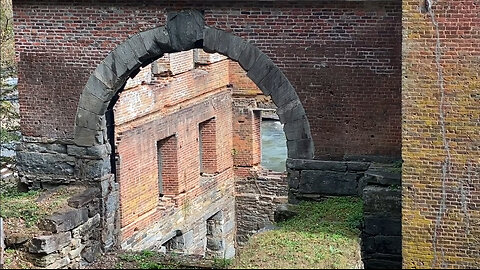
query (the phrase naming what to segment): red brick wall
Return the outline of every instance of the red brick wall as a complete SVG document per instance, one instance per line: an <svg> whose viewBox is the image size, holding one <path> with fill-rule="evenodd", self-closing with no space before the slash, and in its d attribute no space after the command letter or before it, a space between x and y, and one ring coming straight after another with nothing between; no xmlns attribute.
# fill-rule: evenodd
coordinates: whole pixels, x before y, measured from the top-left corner
<svg viewBox="0 0 480 270"><path fill-rule="evenodd" d="M403 178L403 220L402 224L403 244L404 268L480 268L480 262L480 112L480 2L475 0L457 1L432 1L434 4L430 12L416 0L403 1L403 94L403 148L402 153L404 161Z"/></svg>
<svg viewBox="0 0 480 270"><path fill-rule="evenodd" d="M224 172L232 168L233 163L231 154L232 144L232 104L231 91L226 87L229 83L228 76L228 60L225 60L167 78L156 78L150 85L139 85L121 92L119 99L114 108L116 148L119 158L117 169L117 178L120 188L120 208L122 235L124 239L133 233L132 228L143 229L162 216L161 208L172 201L178 208L189 197L194 197L211 191L200 184L199 133L199 124L208 121L207 129L204 129L204 144L210 142L215 144L208 147L214 150L204 152L210 154L216 154L215 159L209 158L209 173ZM158 173L157 142L169 137L162 146L163 163L164 197L160 200L158 192ZM182 99L171 93L183 93Z"/></svg>
<svg viewBox="0 0 480 270"><path fill-rule="evenodd" d="M163 187L163 191L159 194L166 195L176 195L180 193L179 187L178 174L178 149L177 136L173 135L161 140L157 142L157 165L158 163L158 159L160 154L161 162L161 172L156 171L158 176L161 173Z"/></svg>
<svg viewBox="0 0 480 270"><path fill-rule="evenodd" d="M199 133L201 144L201 173L209 173L209 174L217 172L217 162L216 131L216 119L212 118L199 124L199 129L200 135Z"/></svg>
<svg viewBox="0 0 480 270"><path fill-rule="evenodd" d="M199 8L204 10L207 24L232 32L256 45L271 58L285 73L297 90L309 118L318 158L341 158L347 155L400 155L401 114L400 97L401 8L399 2L379 2L319 1L315 3L299 3L291 1L254 3L209 1L181 2L166 2L156 1L143 5L136 5L129 1L85 3L77 1L65 2L50 1L45 2L20 0L14 2L16 45L19 61L19 83L22 131L24 135L68 138L72 137L77 100L88 77L96 66L112 49L134 33L164 24L167 9Z"/></svg>

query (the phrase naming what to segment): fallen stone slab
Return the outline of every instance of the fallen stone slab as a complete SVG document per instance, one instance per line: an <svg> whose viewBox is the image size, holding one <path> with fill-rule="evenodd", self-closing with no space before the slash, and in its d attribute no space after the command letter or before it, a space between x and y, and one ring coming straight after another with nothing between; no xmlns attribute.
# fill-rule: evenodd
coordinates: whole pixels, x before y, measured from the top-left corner
<svg viewBox="0 0 480 270"><path fill-rule="evenodd" d="M68 231L79 226L87 221L88 217L88 211L85 207L81 209L75 209L48 217L40 221L38 225L40 229L56 233Z"/></svg>

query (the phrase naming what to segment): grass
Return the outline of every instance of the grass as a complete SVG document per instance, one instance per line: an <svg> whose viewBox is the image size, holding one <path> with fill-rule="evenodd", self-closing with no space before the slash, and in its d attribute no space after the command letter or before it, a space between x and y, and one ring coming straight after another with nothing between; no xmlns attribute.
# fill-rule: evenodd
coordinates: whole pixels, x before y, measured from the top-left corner
<svg viewBox="0 0 480 270"><path fill-rule="evenodd" d="M36 224L43 215L44 217L43 210L45 209L40 209L38 205L35 201L39 198L40 192L38 191L31 191L23 193L12 190L0 195L0 199L2 206L0 209L0 216L6 219L13 218L20 218L24 220L27 227L30 227Z"/></svg>
<svg viewBox="0 0 480 270"><path fill-rule="evenodd" d="M91 267L98 268L137 269L175 269L179 268L238 269L252 269L293 268L297 269L314 268L339 269L358 268L361 260L359 239L360 231L359 227L362 219L363 207L362 199L351 197L331 198L321 202L305 202L292 208L299 214L288 221L276 224L278 229L262 233L252 237L247 245L241 249L237 257L233 260L220 258L214 259L208 259L171 254L166 255L152 251L147 250L140 252L129 252L125 251L108 255L109 259L104 259Z"/></svg>
<svg viewBox="0 0 480 270"><path fill-rule="evenodd" d="M360 259L359 236L360 232L359 227L362 217L362 201L357 198L331 198L321 202L306 202L296 206L297 216L285 222L278 224L278 229L257 235L250 239L249 243L242 249L239 255L234 261L233 268L262 268L266 269L281 268L354 268Z"/></svg>

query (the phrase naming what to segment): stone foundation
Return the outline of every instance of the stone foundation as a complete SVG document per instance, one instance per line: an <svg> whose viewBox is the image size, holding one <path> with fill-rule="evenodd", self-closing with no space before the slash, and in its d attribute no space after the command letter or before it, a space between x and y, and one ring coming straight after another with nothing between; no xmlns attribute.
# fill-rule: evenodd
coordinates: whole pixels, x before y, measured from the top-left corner
<svg viewBox="0 0 480 270"><path fill-rule="evenodd" d="M363 177L370 164L367 162L343 161L328 161L316 160L294 159L287 159L287 170L289 182L289 202L296 203L302 200L317 200L329 196L354 196L361 195L365 184Z"/></svg>
<svg viewBox="0 0 480 270"><path fill-rule="evenodd" d="M366 268L370 269L401 268L402 264L401 243L401 169L391 164L383 164L366 162L346 161L332 161L287 159L287 168L289 183L289 202L297 203L303 200L320 200L325 197L336 196L362 196L364 203L364 219L361 236L362 248L362 259Z"/></svg>
<svg viewBox="0 0 480 270"><path fill-rule="evenodd" d="M203 255L209 255L224 258L232 258L235 254L235 247L234 243L235 233L235 201L232 179L227 177L228 181L222 181L220 186L211 189L207 192L186 200L185 195L175 198L164 198L157 212L162 215L158 220L149 225L146 230L134 231L133 235L122 241L121 248L127 250L141 251L147 249L152 250L190 254ZM201 182L205 185L212 183L216 183L217 180L213 177L202 177ZM216 225L214 230L209 229L209 221L214 217ZM180 200L184 201L182 205L175 204ZM227 171L222 174L232 174ZM122 229L131 229L127 227ZM148 220L147 216L144 221Z"/></svg>
<svg viewBox="0 0 480 270"><path fill-rule="evenodd" d="M397 168L389 166L373 164L365 174L365 178L366 186L363 190L364 212L364 222L362 230L362 257L366 269L397 269L402 268L402 254L401 249L402 245L401 232L401 168Z"/></svg>
<svg viewBox="0 0 480 270"><path fill-rule="evenodd" d="M258 171L251 168L252 176L245 178L237 178L235 182L236 198L235 196L237 227L237 244L242 245L248 241L249 237L274 223L274 212L278 205L283 204L287 202L287 181L286 174L269 171Z"/></svg>
<svg viewBox="0 0 480 270"><path fill-rule="evenodd" d="M102 246L100 240L102 236L101 226L102 222L100 202L98 198L100 191L98 188L90 187L85 187L84 192L71 197L68 201L68 207L59 212L40 221L38 226L42 231L41 235L38 235L33 238L28 240L28 250L33 258L34 266L53 269L64 268L80 268L94 261L102 251Z"/></svg>

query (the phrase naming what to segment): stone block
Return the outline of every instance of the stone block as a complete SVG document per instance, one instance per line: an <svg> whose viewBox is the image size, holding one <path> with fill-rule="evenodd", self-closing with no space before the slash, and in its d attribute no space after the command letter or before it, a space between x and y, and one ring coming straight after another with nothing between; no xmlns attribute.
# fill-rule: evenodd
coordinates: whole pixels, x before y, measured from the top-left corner
<svg viewBox="0 0 480 270"><path fill-rule="evenodd" d="M203 32L205 25L203 14L196 10L186 10L188 11L174 12L168 12L167 17L167 25L166 27L170 40L171 47L178 52L182 51L186 51L197 47L200 48L204 45L198 43L203 40Z"/></svg>
<svg viewBox="0 0 480 270"><path fill-rule="evenodd" d="M149 53L146 48L143 40L140 34L136 34L126 40L126 42L130 47L135 54L137 59L142 63L152 57Z"/></svg>
<svg viewBox="0 0 480 270"><path fill-rule="evenodd" d="M366 173L367 178L368 177L367 181L369 184L384 185L401 185L401 173L400 168L394 168L390 166L386 166L372 165Z"/></svg>
<svg viewBox="0 0 480 270"><path fill-rule="evenodd" d="M101 123L102 119L104 116L93 113L83 108L79 107L78 106L76 121L76 123L75 123L77 127L84 127L88 129L95 130L99 130L102 128Z"/></svg>
<svg viewBox="0 0 480 270"><path fill-rule="evenodd" d="M230 35L230 44L226 53L227 56L231 59L235 61L239 60L240 55L247 45L247 42L243 39L239 37L234 35Z"/></svg>
<svg viewBox="0 0 480 270"><path fill-rule="evenodd" d="M68 205L75 208L79 208L84 206L100 196L100 190L97 188L87 188L83 193L75 195L69 199L68 200Z"/></svg>
<svg viewBox="0 0 480 270"><path fill-rule="evenodd" d="M29 237L25 234L20 232L18 233L12 233L5 235L5 243L6 247L16 248L26 243L29 239Z"/></svg>
<svg viewBox="0 0 480 270"><path fill-rule="evenodd" d="M217 38L218 34L221 30L209 27L206 27L204 30L204 35L203 40L204 38L203 45L203 50L208 53L214 53L216 52L216 48L215 47L217 42Z"/></svg>
<svg viewBox="0 0 480 270"><path fill-rule="evenodd" d="M118 75L121 78L126 80L129 75L130 72L139 68L142 64L137 57L135 53L128 44L129 43L125 42L116 47L112 52L116 57L115 58L116 61L120 60L124 63L128 70Z"/></svg>
<svg viewBox="0 0 480 270"><path fill-rule="evenodd" d="M101 249L99 244L93 244L86 246L81 252L81 257L90 263L94 262L97 257L101 254Z"/></svg>
<svg viewBox="0 0 480 270"><path fill-rule="evenodd" d="M275 104L278 107L282 107L290 102L294 101L295 100L299 100L298 96L293 86L288 81L283 84L270 93L272 100Z"/></svg>
<svg viewBox="0 0 480 270"><path fill-rule="evenodd" d="M49 254L59 250L66 246L70 244L71 240L71 233L69 232L60 233L46 236L40 236L36 237L31 240L31 244L29 250L32 253L38 253Z"/></svg>
<svg viewBox="0 0 480 270"><path fill-rule="evenodd" d="M67 154L72 156L81 157L86 155L87 153L87 149L88 148L74 145L67 145Z"/></svg>
<svg viewBox="0 0 480 270"><path fill-rule="evenodd" d="M94 76L90 76L88 80L82 93L89 93L95 96L99 99L104 102L109 102L109 101L113 96L115 92L114 90L108 87L101 81L96 77Z"/></svg>
<svg viewBox="0 0 480 270"><path fill-rule="evenodd" d="M214 251L223 251L224 247L224 245L223 240L218 238L212 237L207 237L207 246L206 244L207 249Z"/></svg>
<svg viewBox="0 0 480 270"><path fill-rule="evenodd" d="M68 257L64 256L62 258L56 261L52 264L45 267L45 268L50 269L61 269L65 267L70 264L71 260Z"/></svg>
<svg viewBox="0 0 480 270"><path fill-rule="evenodd" d="M238 62L243 69L248 72L252 67L261 53L259 49L255 46L249 43L246 43L246 45L244 49L240 54Z"/></svg>
<svg viewBox="0 0 480 270"><path fill-rule="evenodd" d="M371 164L370 162L361 162L351 161L347 161L345 162L348 171L359 171L364 172L368 170Z"/></svg>
<svg viewBox="0 0 480 270"><path fill-rule="evenodd" d="M401 190L395 190L389 187L371 186L367 186L363 191L364 208L364 212L366 215L385 216L401 216Z"/></svg>
<svg viewBox="0 0 480 270"><path fill-rule="evenodd" d="M88 239L94 229L95 230L100 224L100 216L101 215L97 214L95 216L89 219L83 224L72 230L72 234L74 238Z"/></svg>
<svg viewBox="0 0 480 270"><path fill-rule="evenodd" d="M274 212L274 221L277 222L282 222L290 219L296 216L297 214L296 212L290 209L289 205L283 204L279 205L278 205Z"/></svg>
<svg viewBox="0 0 480 270"><path fill-rule="evenodd" d="M298 189L300 178L300 171L289 169L287 166L287 171L288 187L291 188Z"/></svg>
<svg viewBox="0 0 480 270"><path fill-rule="evenodd" d="M167 46L163 46L166 47L170 47L169 45L169 41L168 34L165 29L165 27L158 27L153 29L152 29L139 33L142 40L147 51L152 58L160 58L168 49L169 48L164 48L167 50L163 50L161 46L162 35L166 36L165 41ZM157 39L157 35L158 37L158 42Z"/></svg>
<svg viewBox="0 0 480 270"><path fill-rule="evenodd" d="M110 159L107 157L102 158L104 159L86 160L87 159L77 161L77 166L75 167L76 171L75 170L75 175L80 178L85 178L93 179L100 178L110 173L111 171Z"/></svg>
<svg viewBox="0 0 480 270"><path fill-rule="evenodd" d="M225 31L219 30L217 34L217 37L215 47L215 51L223 55L227 55L228 50L230 46L231 40L231 39L233 36L233 35Z"/></svg>
<svg viewBox="0 0 480 270"><path fill-rule="evenodd" d="M286 162L287 169L288 168L299 170L316 170L329 171L346 172L347 170L346 163L342 161L332 161L316 160L298 159L288 158Z"/></svg>
<svg viewBox="0 0 480 270"><path fill-rule="evenodd" d="M109 66L112 63L106 63L104 59L96 68L93 73L93 75L109 88L114 90L119 88L123 83L118 79L120 78L116 76L118 75L110 69Z"/></svg>
<svg viewBox="0 0 480 270"><path fill-rule="evenodd" d="M282 72L275 66L272 66L268 71L267 69L267 74L256 84L265 95L269 95L273 92L281 85L286 82L286 79ZM278 83L282 82L282 84Z"/></svg>
<svg viewBox="0 0 480 270"><path fill-rule="evenodd" d="M276 69L275 65L269 57L263 53L260 52L259 55L256 60L250 68L247 73L247 77L249 77L254 83L258 85L266 76L269 72L275 72L274 70Z"/></svg>
<svg viewBox="0 0 480 270"><path fill-rule="evenodd" d="M301 103L299 99L295 99L285 104L281 107L277 108L276 112L279 117L280 122L284 124L288 122L292 122L302 118L306 117L306 114L302 104Z"/></svg>
<svg viewBox="0 0 480 270"><path fill-rule="evenodd" d="M107 144L102 144L86 148L87 152L86 154L89 156L93 156L96 157L101 158L105 157L110 154L110 150L109 152L110 146Z"/></svg>
<svg viewBox="0 0 480 270"><path fill-rule="evenodd" d="M34 265L37 266L42 267L46 267L53 264L58 261L61 261L63 257L63 256L57 253L53 253L48 255L39 257L34 260Z"/></svg>
<svg viewBox="0 0 480 270"><path fill-rule="evenodd" d="M96 96L89 92L83 92L80 97L78 107L84 108L89 111L93 113L98 115L102 115L106 112L108 105L108 103L103 100L100 99Z"/></svg>
<svg viewBox="0 0 480 270"><path fill-rule="evenodd" d="M326 171L312 170L303 170L301 173L301 178L299 186L299 192L309 194L314 194L343 196L347 195L348 196L357 194L357 188L358 180L361 175L354 173L346 173Z"/></svg>
<svg viewBox="0 0 480 270"><path fill-rule="evenodd" d="M306 159L313 159L314 155L314 150L313 141L310 139L305 139L301 140L287 141L287 150L288 156L289 158Z"/></svg>
<svg viewBox="0 0 480 270"><path fill-rule="evenodd" d="M18 167L21 171L30 173L41 174L49 174L69 176L73 176L75 158L64 154L60 154L28 152L23 152L21 151L16 153Z"/></svg>
<svg viewBox="0 0 480 270"><path fill-rule="evenodd" d="M310 130L308 120L305 115L304 118L288 122L284 124L283 129L287 140L296 140L307 139L311 138Z"/></svg>
<svg viewBox="0 0 480 270"><path fill-rule="evenodd" d="M96 144L96 140L95 137L97 133L97 131L83 127L76 126L75 129L74 139L76 144L80 146L92 146Z"/></svg>
<svg viewBox="0 0 480 270"><path fill-rule="evenodd" d="M401 236L375 236L373 237L366 237L362 239L362 243L364 252L369 253L393 254L401 254Z"/></svg>
<svg viewBox="0 0 480 270"><path fill-rule="evenodd" d="M369 260L364 260L364 268L367 269L402 269L402 260L394 260L376 259L367 259Z"/></svg>
<svg viewBox="0 0 480 270"><path fill-rule="evenodd" d="M119 54L117 50L113 50L113 51L109 53L103 62L109 69L113 71L118 78L125 78L127 77L130 70L128 69L127 65Z"/></svg>
<svg viewBox="0 0 480 270"><path fill-rule="evenodd" d="M80 246L75 249L73 249L68 253L68 257L72 260L81 256L81 252L82 252L86 245L84 244L80 244Z"/></svg>
<svg viewBox="0 0 480 270"><path fill-rule="evenodd" d="M55 214L49 217L45 218L39 222L39 228L43 230L48 231L55 233L68 231L79 226L87 221L88 217L88 210L84 208L80 209L74 209L63 213Z"/></svg>
<svg viewBox="0 0 480 270"><path fill-rule="evenodd" d="M376 235L397 236L401 236L401 216L393 217L384 217L368 216L364 216L364 225L363 232L369 235Z"/></svg>

